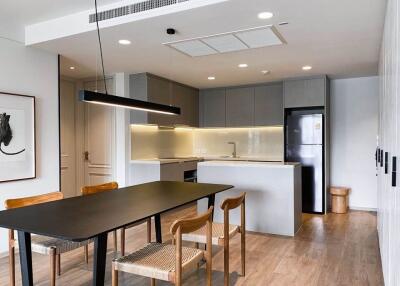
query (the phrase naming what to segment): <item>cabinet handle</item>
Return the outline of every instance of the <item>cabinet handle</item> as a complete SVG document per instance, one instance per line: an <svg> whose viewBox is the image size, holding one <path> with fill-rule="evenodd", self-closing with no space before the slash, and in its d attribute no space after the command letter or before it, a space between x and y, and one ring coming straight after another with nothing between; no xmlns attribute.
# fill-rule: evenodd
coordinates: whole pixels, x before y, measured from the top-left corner
<svg viewBox="0 0 400 286"><path fill-rule="evenodd" d="M392 158L392 187L396 187L397 183L396 181L397 177L397 158L398 157L394 156Z"/></svg>
<svg viewBox="0 0 400 286"><path fill-rule="evenodd" d="M379 164L377 165L380 165L381 159L381 150L379 147L378 154L378 162Z"/></svg>
<svg viewBox="0 0 400 286"><path fill-rule="evenodd" d="M383 150L380 150L380 167L383 167Z"/></svg>
<svg viewBox="0 0 400 286"><path fill-rule="evenodd" d="M389 160L388 155L390 154L387 152L385 152L385 174L388 174L388 168L389 162L388 162Z"/></svg>

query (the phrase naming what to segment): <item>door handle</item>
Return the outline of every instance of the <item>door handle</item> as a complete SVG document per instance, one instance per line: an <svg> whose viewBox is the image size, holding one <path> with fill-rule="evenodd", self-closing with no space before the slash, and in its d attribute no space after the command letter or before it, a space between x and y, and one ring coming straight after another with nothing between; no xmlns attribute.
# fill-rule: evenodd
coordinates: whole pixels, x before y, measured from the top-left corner
<svg viewBox="0 0 400 286"><path fill-rule="evenodd" d="M84 159L85 161L89 161L89 153L90 152L86 151L84 153Z"/></svg>

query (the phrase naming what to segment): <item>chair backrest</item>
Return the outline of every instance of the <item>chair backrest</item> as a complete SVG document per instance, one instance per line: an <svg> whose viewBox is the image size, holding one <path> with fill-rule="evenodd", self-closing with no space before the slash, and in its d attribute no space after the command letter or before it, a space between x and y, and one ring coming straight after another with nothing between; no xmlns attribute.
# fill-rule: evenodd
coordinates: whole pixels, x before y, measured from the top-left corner
<svg viewBox="0 0 400 286"><path fill-rule="evenodd" d="M64 197L62 192L54 192L50 193L34 196L11 199L7 199L4 204L6 209L11 209L23 207L49 202L60 200ZM9 232L9 240L10 242L14 240L14 230L10 229Z"/></svg>
<svg viewBox="0 0 400 286"><path fill-rule="evenodd" d="M207 276L211 275L212 245L212 221L213 207L211 206L206 213L197 216L193 218L187 218L176 220L171 226L170 231L173 236L176 243L176 250L175 283L182 280L182 234L192 232L198 230L206 225L206 257L208 273Z"/></svg>
<svg viewBox="0 0 400 286"><path fill-rule="evenodd" d="M242 193L239 197L225 199L221 204L221 209L223 209L224 213L224 238L229 238L229 214L230 210L232 210L236 208L241 207L241 219L240 232L244 235L246 230L245 221L245 199L246 193ZM225 239L226 242L230 239Z"/></svg>
<svg viewBox="0 0 400 286"><path fill-rule="evenodd" d="M81 194L83 195L87 195L94 194L102 192L114 190L118 189L118 183L116 182L110 182L108 183L101 184L99 185L89 186L85 186L81 188Z"/></svg>
<svg viewBox="0 0 400 286"><path fill-rule="evenodd" d="M51 192L53 193L49 193L35 196L19 198L5 200L5 207L6 209L10 209L28 206L43 203L60 200L63 199L63 193L59 192Z"/></svg>
<svg viewBox="0 0 400 286"><path fill-rule="evenodd" d="M224 210L225 210L226 207L229 210L235 209L236 208L243 204L245 201L245 199L246 193L242 193L240 196L232 198L228 198L224 200L221 204L221 209Z"/></svg>

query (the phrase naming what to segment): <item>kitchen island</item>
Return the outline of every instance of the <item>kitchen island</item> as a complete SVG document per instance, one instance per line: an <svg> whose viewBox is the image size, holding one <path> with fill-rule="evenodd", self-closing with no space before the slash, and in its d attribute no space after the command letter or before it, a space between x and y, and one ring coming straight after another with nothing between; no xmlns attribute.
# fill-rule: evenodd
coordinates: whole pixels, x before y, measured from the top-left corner
<svg viewBox="0 0 400 286"><path fill-rule="evenodd" d="M227 161L207 161L205 162L199 162L197 172L199 183L213 183L234 185L234 188L216 196L215 207L214 221L219 222L223 222L223 212L219 207L221 203L225 198L239 195L243 192L247 192L246 201L246 226L247 230L263 233L294 236L301 226L302 222L302 206L301 165L297 163L269 162ZM237 209L230 213L230 224L240 224L240 211ZM202 200L198 202L198 212L204 212L207 207L207 200Z"/></svg>

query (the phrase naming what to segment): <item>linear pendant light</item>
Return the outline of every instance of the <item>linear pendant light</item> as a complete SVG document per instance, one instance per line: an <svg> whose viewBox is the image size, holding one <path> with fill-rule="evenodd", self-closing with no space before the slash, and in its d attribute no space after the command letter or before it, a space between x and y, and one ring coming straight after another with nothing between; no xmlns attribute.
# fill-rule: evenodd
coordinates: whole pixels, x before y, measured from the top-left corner
<svg viewBox="0 0 400 286"><path fill-rule="evenodd" d="M112 106L123 107L131 109L139 110L170 115L177 115L181 114L180 108L151 102L144 101L128 98L116 96L112 96L107 94L85 90L81 90L79 93L80 100L85 102L105 105Z"/></svg>
<svg viewBox="0 0 400 286"><path fill-rule="evenodd" d="M144 101L128 98L111 95L109 95L107 89L107 85L105 77L104 65L101 41L100 32L98 21L97 0L95 0L95 13L97 29L98 40L99 44L102 68L104 85L106 93L102 93L85 90L81 90L79 93L80 100L86 102L91 103L111 106L115 106L144 111L164 114L171 115L180 115L181 111L179 107L170 106L151 102Z"/></svg>

